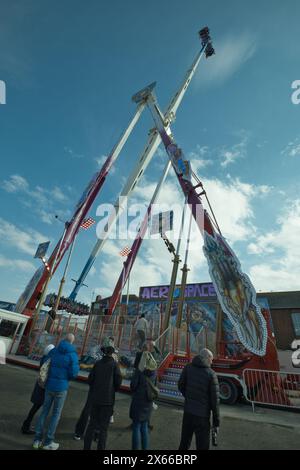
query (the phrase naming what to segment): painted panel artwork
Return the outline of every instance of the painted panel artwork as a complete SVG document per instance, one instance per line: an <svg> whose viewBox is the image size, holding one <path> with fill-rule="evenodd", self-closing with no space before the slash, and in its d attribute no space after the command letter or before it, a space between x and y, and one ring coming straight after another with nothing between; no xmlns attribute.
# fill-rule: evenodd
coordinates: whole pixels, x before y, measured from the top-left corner
<svg viewBox="0 0 300 470"><path fill-rule="evenodd" d="M218 299L222 308L235 328L239 339L246 349L260 356L264 356L266 352L267 334L267 329L265 320L262 314L261 309L256 300L256 292L248 276L242 272L240 263L235 255L226 242L224 238L219 235L211 236L205 231L204 238L204 245L203 250L208 263L210 275L215 287Z"/></svg>

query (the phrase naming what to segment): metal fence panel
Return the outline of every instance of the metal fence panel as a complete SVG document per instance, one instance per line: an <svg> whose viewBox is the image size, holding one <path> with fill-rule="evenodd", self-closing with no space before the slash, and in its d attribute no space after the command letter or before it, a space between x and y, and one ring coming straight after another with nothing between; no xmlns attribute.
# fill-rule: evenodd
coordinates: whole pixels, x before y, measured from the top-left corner
<svg viewBox="0 0 300 470"><path fill-rule="evenodd" d="M245 384L245 389L244 394L246 399L253 404L260 404L299 409L300 407L300 373L292 373L280 371L276 371L253 369L245 369L243 372L243 380Z"/></svg>

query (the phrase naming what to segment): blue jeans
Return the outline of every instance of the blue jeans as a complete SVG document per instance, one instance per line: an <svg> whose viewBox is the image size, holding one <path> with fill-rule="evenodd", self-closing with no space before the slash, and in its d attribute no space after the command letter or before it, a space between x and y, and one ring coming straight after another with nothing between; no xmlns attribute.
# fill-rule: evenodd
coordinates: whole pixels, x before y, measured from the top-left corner
<svg viewBox="0 0 300 470"><path fill-rule="evenodd" d="M35 440L42 441L45 422L49 414L50 410L53 404L52 413L47 431L45 440L44 445L48 445L53 442L55 433L61 414L67 393L67 391L57 392L46 390L45 395L45 399L41 414L38 421L35 432Z"/></svg>
<svg viewBox="0 0 300 470"><path fill-rule="evenodd" d="M142 450L147 450L148 448L148 421L138 422L140 421L133 421L132 436L132 450L139 450L140 446L140 441L141 439Z"/></svg>

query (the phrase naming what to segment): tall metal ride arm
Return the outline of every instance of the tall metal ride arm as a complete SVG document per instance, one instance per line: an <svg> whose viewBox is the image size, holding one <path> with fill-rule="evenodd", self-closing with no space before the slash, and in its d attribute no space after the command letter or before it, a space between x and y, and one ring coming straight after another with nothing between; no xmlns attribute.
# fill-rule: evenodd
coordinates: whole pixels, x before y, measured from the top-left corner
<svg viewBox="0 0 300 470"><path fill-rule="evenodd" d="M152 130L150 136L141 156L140 157L137 164L132 173L129 177L121 193L114 206L115 210L110 216L108 220L107 225L100 235L83 269L69 298L73 300L75 299L90 270L94 263L96 258L102 249L108 237L115 222L117 221L124 209L123 203L130 195L138 183L150 162L161 142L161 138L159 134L156 130ZM202 46L186 74L182 83L172 99L163 117L166 128L168 134L168 126L175 118L177 110L184 96L195 73L201 59L204 54L208 56L207 51L210 46L208 33L205 28L199 32L202 43ZM205 31L205 35L201 34Z"/></svg>
<svg viewBox="0 0 300 470"><path fill-rule="evenodd" d="M139 104L134 116L118 142L106 160L101 169L94 177L87 187L83 195L77 205L70 223L68 223L66 230L54 249L48 261L52 274L54 274L64 255L73 241L84 219L96 197L100 191L112 166L118 157L123 147L141 115L145 107L145 102ZM17 303L16 310L21 313L26 309L34 310L36 306L39 297L47 280L48 272L46 268L41 274L37 273L27 286Z"/></svg>
<svg viewBox="0 0 300 470"><path fill-rule="evenodd" d="M213 225L207 211L203 208L200 195L196 190L203 185L199 182L194 186L192 182L192 170L189 161L185 159L184 154L166 130L164 122L154 96L151 91L145 96L146 89L134 96L137 103L146 99L157 129L160 134L162 140L190 209L204 239L204 253L207 259L210 273L222 310L226 313L235 329L238 336L245 348L257 355L264 356L266 352L267 338L268 333L265 319L257 302L255 290L248 276L243 272L239 261L227 242Z"/></svg>
<svg viewBox="0 0 300 470"><path fill-rule="evenodd" d="M129 276L135 260L137 256L139 250L141 246L148 227L148 223L150 219L151 215L152 205L155 204L168 173L171 166L171 162L168 162L164 169L163 174L155 190L150 203L148 207L142 223L139 229L135 239L132 245L131 250L124 264L123 268L116 285L113 293L110 299L108 310L108 314L112 314L120 298L121 293L124 287Z"/></svg>

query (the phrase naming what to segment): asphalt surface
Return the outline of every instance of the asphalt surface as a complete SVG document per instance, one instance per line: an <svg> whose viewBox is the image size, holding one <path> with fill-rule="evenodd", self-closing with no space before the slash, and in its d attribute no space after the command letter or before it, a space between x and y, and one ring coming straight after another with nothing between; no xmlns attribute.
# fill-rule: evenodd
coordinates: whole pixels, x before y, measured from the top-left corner
<svg viewBox="0 0 300 470"><path fill-rule="evenodd" d="M221 424L219 436L219 446L215 449L250 450L272 450L283 449L287 450L300 449L300 413L281 410L258 408L253 412L250 406L239 404L231 407L225 405L221 406ZM31 449L32 443L32 436L21 435L20 428L22 423L31 406L30 397L38 373L32 370L7 364L0 366L0 450L8 450ZM158 410L153 412L151 420L154 428L150 435L150 450L176 450L179 444L183 411L182 407L160 403ZM56 435L56 441L60 443L60 448L64 450L79 450L83 448L83 441L73 441L73 435L75 424L85 400L88 389L86 384L72 381ZM116 398L115 413L115 423L110 425L107 446L107 450L127 450L131 448L131 432L129 428L130 420L128 415L130 402L130 395L125 393L118 393ZM193 440L192 450L195 449Z"/></svg>

